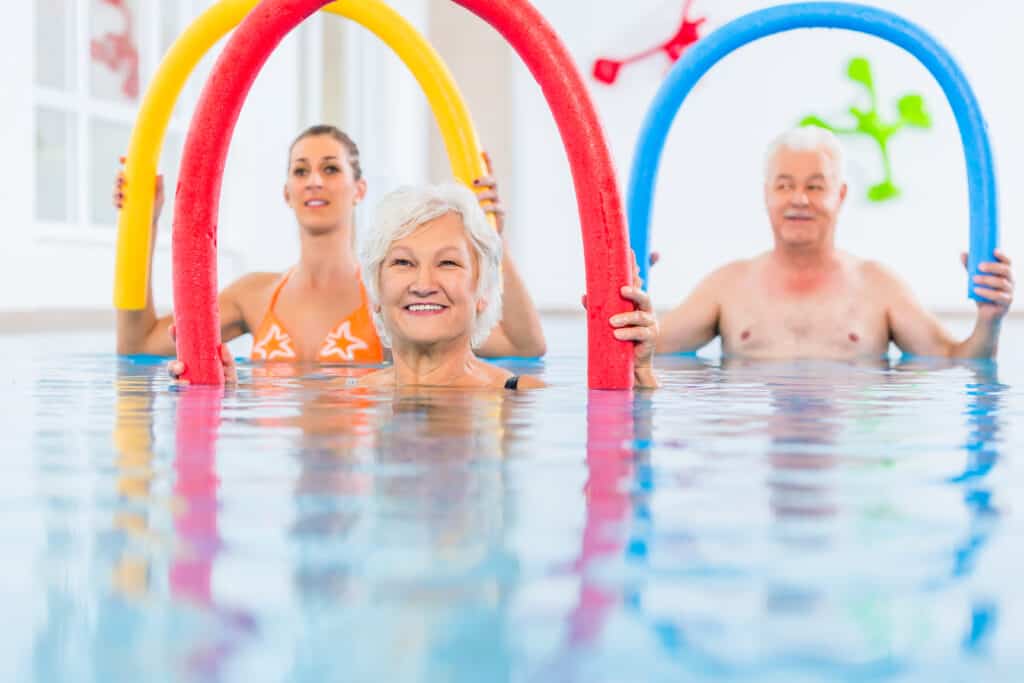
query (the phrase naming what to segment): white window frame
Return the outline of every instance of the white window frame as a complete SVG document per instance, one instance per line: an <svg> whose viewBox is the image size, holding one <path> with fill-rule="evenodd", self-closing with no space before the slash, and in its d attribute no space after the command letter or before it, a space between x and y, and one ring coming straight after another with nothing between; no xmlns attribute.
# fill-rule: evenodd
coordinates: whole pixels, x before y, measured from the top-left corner
<svg viewBox="0 0 1024 683"><path fill-rule="evenodd" d="M109 182L112 188L113 179L89 178L90 120L97 119L133 127L147 87L162 57L160 39L160 8L167 5L177 5L178 31L183 31L196 15L192 0L161 0L159 6L151 0L140 0L135 18L139 57L140 90L138 103L114 103L90 95L90 0L73 0L74 53L68 56L68 67L73 74L74 87L70 92L39 85L33 77L33 126L37 125L36 108L43 107L73 116L73 127L75 158L74 177L70 179L73 189L75 221L42 221L34 215L36 240L42 242L112 244L116 241L116 225L92 223L89 202L90 182ZM169 121L167 133L184 137L189 122L177 112ZM191 83L182 94L180 101L187 105L176 110L190 111L197 90ZM158 239L158 244L169 244L169 231L163 230ZM38 180L33 173L33 186ZM174 194L170 188L167 196Z"/></svg>

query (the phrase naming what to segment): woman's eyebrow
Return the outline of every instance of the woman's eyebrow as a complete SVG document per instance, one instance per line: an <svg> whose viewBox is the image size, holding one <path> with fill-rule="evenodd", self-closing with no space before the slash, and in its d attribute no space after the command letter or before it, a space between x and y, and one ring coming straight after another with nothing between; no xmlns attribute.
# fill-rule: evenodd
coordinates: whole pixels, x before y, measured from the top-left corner
<svg viewBox="0 0 1024 683"><path fill-rule="evenodd" d="M292 163L309 163L309 159L305 157L299 157L292 160ZM335 155L329 155L320 158L320 161L338 160L340 158Z"/></svg>

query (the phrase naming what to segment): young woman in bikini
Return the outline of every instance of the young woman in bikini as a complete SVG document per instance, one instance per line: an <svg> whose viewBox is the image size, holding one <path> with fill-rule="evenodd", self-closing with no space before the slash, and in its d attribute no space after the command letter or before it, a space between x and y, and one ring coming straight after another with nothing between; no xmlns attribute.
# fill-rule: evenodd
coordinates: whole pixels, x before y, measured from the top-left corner
<svg viewBox="0 0 1024 683"><path fill-rule="evenodd" d="M361 172L358 147L345 133L332 126L321 125L305 130L291 146L284 198L295 214L299 229L301 248L299 262L284 274L259 272L244 275L221 292L218 298L222 338L224 343L250 332L253 336L252 361L347 363L381 363L385 352L375 330L354 247L354 207L365 197L367 186ZM512 261L505 255L501 266L505 296L501 320L477 352L483 356L539 356L545 353L545 341L538 314ZM146 309L139 311L117 311L117 350L119 354L174 355L175 348L169 332L173 316L157 317L150 292ZM492 177L477 179L478 198L485 210L496 215L499 233L503 226L503 213ZM158 182L154 213L154 228L163 202L163 184ZM124 178L119 176L113 195L118 209L123 201Z"/></svg>

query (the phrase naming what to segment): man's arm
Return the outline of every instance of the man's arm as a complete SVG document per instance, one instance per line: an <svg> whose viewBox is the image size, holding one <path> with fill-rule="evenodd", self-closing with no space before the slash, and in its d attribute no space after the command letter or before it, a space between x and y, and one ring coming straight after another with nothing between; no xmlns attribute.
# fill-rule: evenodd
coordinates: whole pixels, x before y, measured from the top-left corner
<svg viewBox="0 0 1024 683"><path fill-rule="evenodd" d="M886 314L891 338L905 354L957 358L993 358L997 351L1002 319L1007 313L1013 298L1013 280L1010 260L1004 253L996 251L996 262L982 264L981 269L985 274L975 280L975 292L991 300L990 302L977 302L978 312L974 330L966 340L956 341L935 316L924 309L905 282L877 264L870 264L874 278L887 298Z"/></svg>
<svg viewBox="0 0 1024 683"><path fill-rule="evenodd" d="M718 335L721 310L721 293L738 265L734 263L723 267L705 277L681 304L663 316L660 321L660 331L655 351L660 354L696 351L711 341Z"/></svg>

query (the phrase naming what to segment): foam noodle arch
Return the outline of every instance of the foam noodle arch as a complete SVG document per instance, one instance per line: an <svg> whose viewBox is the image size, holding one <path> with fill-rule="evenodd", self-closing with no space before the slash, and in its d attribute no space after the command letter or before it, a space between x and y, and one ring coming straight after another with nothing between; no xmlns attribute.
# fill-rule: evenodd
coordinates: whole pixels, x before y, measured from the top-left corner
<svg viewBox="0 0 1024 683"><path fill-rule="evenodd" d="M621 297L618 289L629 282L630 268L623 210L609 153L596 113L568 52L545 21L526 0L454 0L497 28L524 60L543 90L560 130L570 160L583 231L587 274L588 312L588 382L592 389L623 389L632 387L632 344L615 340L606 321L611 315L631 309L631 304ZM286 33L324 4L327 0L264 0L241 23L218 60L200 100L186 141L176 202L174 234L174 294L179 358L186 364L185 378L196 384L216 384L223 381L218 352L219 326L216 305L216 218L222 168L233 126L247 91L263 63Z"/></svg>
<svg viewBox="0 0 1024 683"><path fill-rule="evenodd" d="M173 109L187 80L203 56L254 9L260 0L220 0L201 14L173 44L164 58L146 91L130 140L125 167L126 184L124 206L119 215L114 294L114 305L120 309L140 309L145 308L151 250L151 223L153 208L153 189L162 144ZM352 20L374 33L402 59L423 89L441 132L454 176L466 183L485 174L478 138L467 107L447 67L422 35L405 19L381 0L337 0L323 7L324 11Z"/></svg>
<svg viewBox="0 0 1024 683"><path fill-rule="evenodd" d="M865 33L884 39L909 51L930 71L944 91L957 121L966 158L970 214L970 248L968 273L978 274L978 263L992 259L999 240L997 193L992 154L985 122L974 94L966 78L949 53L933 38L919 27L892 13L867 6L844 3L820 2L789 4L757 11L726 24L691 47L675 65L657 94L643 124L634 155L628 190L628 210L631 245L636 252L645 284L647 280L650 245L650 219L654 184L666 138L675 117L688 94L703 75L720 60L735 50L755 40L786 31L805 28L835 28ZM968 279L968 296L977 298Z"/></svg>

